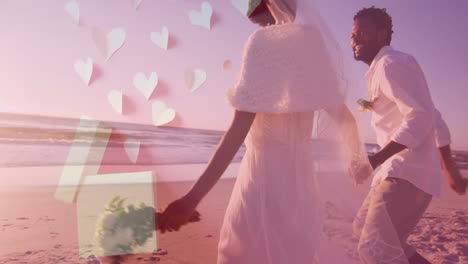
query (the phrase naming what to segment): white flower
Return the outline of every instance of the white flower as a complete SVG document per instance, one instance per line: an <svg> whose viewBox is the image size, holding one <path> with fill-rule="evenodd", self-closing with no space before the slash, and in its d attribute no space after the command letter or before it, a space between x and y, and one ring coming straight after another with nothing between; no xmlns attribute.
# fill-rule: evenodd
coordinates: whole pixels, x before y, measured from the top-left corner
<svg viewBox="0 0 468 264"><path fill-rule="evenodd" d="M124 246L130 245L134 242L133 235L133 231L131 228L127 227L125 228L118 228L115 233L114 236L114 240L115 240L117 244L122 245L126 245Z"/></svg>
<svg viewBox="0 0 468 264"><path fill-rule="evenodd" d="M108 233L101 237L100 238L98 242L100 254L103 255L109 255L109 253L113 253L118 244L116 240L115 242L114 236L112 234Z"/></svg>
<svg viewBox="0 0 468 264"><path fill-rule="evenodd" d="M102 228L109 229L114 229L117 221L117 216L111 213L104 215L102 221Z"/></svg>
<svg viewBox="0 0 468 264"><path fill-rule="evenodd" d="M141 239L144 239L143 243L152 235L152 230L147 230L146 224L137 221L149 207L136 207L133 205L129 205L124 208L123 202L126 200L117 196L110 201L108 205L99 217L97 223L95 233L95 243L98 255L101 256L108 256L126 254L132 253L136 246L143 244ZM138 244L134 236L135 234L141 237ZM150 210L154 210L152 206Z"/></svg>

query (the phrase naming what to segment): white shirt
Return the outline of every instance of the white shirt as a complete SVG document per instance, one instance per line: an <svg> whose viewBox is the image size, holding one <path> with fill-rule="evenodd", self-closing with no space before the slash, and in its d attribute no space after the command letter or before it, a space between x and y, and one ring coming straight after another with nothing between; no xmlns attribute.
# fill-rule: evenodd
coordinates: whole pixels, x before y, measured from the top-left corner
<svg viewBox="0 0 468 264"><path fill-rule="evenodd" d="M442 176L441 165L437 147L444 146L450 144L450 133L438 110L434 107L424 74L417 62L411 55L394 50L389 46L385 46L378 53L365 76L370 97L374 102L371 122L376 132L378 144L383 147L392 141L405 145L406 149L390 158L375 171L372 185L376 185L387 177L393 177L405 179L427 193L438 196L441 192Z"/></svg>

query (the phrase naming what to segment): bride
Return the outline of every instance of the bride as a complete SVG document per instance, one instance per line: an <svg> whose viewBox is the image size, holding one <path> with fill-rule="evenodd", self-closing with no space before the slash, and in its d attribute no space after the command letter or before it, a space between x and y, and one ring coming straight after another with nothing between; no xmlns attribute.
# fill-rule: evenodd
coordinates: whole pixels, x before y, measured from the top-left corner
<svg viewBox="0 0 468 264"><path fill-rule="evenodd" d="M314 127L314 117L323 109L335 122L344 142L346 153L359 157L363 152L354 118L344 103L344 86L341 81L339 49L311 0L252 0L247 14L252 21L263 26L249 37L245 46L240 75L235 87L227 91L227 99L235 110L232 122L203 173L188 193L168 206L158 221L158 228L162 231L176 231L187 222L197 206L219 179L244 141L247 147L222 225L218 250L218 263L256 263L311 263L316 253L322 228L322 206L316 179L318 174L311 137ZM364 178L355 178L359 183ZM335 195L341 192L337 187ZM335 187L342 186L337 181Z"/></svg>

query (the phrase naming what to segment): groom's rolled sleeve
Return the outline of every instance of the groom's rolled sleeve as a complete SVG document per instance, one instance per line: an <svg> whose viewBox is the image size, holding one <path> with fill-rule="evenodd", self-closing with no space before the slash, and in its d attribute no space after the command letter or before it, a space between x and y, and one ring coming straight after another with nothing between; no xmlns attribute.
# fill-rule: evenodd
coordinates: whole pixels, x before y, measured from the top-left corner
<svg viewBox="0 0 468 264"><path fill-rule="evenodd" d="M404 145L411 149L416 147L423 141L425 137L431 130L434 124L434 109L427 85L423 75L418 66L394 61L388 61L383 68L382 92L391 100L394 101L398 109L402 115L402 119L401 124L393 134L391 140Z"/></svg>
<svg viewBox="0 0 468 264"><path fill-rule="evenodd" d="M446 146L451 144L451 136L448 127L442 117L439 111L436 108L435 113L435 136L437 147L441 147Z"/></svg>

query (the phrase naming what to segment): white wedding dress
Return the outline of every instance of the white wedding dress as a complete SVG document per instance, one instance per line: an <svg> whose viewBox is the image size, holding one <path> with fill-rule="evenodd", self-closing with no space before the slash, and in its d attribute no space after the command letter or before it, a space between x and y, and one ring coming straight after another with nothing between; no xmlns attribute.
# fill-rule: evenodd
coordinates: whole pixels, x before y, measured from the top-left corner
<svg viewBox="0 0 468 264"><path fill-rule="evenodd" d="M321 212L317 195L312 150L310 143L314 112L295 112L297 113L257 114L246 141L247 151L242 161L238 177L226 213L220 237L218 256L218 263L228 264L251 263L311 263L314 257L319 238L321 227Z"/></svg>

